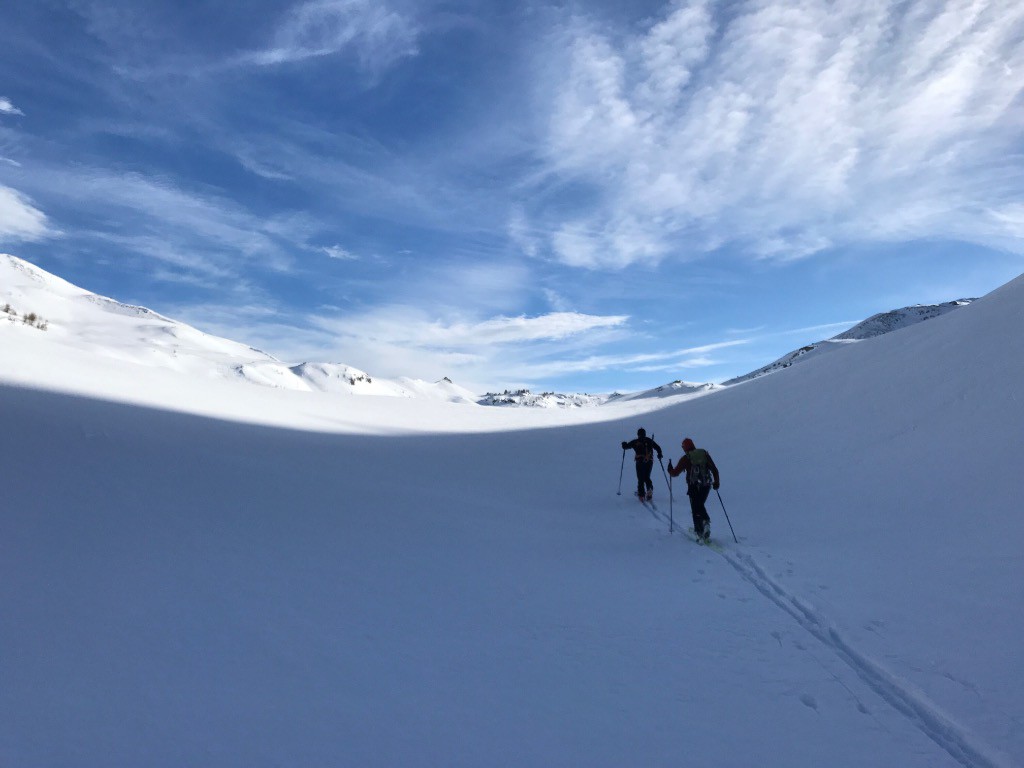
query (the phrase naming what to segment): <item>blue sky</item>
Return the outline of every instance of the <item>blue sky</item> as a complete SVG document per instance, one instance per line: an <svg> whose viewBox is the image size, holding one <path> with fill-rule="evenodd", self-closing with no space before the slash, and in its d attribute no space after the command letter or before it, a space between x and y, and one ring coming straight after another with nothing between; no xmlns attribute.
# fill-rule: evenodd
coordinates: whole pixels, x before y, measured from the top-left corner
<svg viewBox="0 0 1024 768"><path fill-rule="evenodd" d="M647 388L676 379L711 382L747 372L802 344L827 337L878 311L987 293L1024 270L1024 5L1019 2L599 2L579 3L404 0L251 0L245 3L9 0L0 23L0 246L92 291L146 306L214 333L252 344L286 361L342 362L384 377L450 378L477 391L517 386L596 392Z"/></svg>

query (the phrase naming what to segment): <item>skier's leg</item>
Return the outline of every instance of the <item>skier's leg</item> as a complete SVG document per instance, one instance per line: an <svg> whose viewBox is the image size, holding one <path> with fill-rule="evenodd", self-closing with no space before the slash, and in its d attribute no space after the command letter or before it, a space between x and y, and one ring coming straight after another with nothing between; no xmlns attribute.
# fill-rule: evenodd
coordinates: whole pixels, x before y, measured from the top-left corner
<svg viewBox="0 0 1024 768"><path fill-rule="evenodd" d="M699 490L693 487L688 487L688 496L691 508L691 512L693 520L693 529L698 536L702 535L703 527L703 518L701 514L702 503L699 498Z"/></svg>
<svg viewBox="0 0 1024 768"><path fill-rule="evenodd" d="M710 519L705 504L710 492L710 487L700 488L696 497L699 501L699 509L701 520L701 529L706 533L710 533ZM697 530L696 525L694 530Z"/></svg>
<svg viewBox="0 0 1024 768"><path fill-rule="evenodd" d="M638 486L637 487L637 496L641 498L645 498L645 482L644 477L643 462L637 461L635 464Z"/></svg>

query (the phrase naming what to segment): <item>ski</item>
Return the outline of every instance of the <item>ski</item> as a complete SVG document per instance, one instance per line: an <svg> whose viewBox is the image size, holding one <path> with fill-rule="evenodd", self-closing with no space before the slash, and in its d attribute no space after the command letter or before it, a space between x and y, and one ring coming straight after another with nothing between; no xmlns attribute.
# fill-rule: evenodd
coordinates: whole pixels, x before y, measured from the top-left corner
<svg viewBox="0 0 1024 768"><path fill-rule="evenodd" d="M648 510L654 519L660 522L666 521L666 518L657 510L652 501L647 501L645 496L641 497L637 494L633 493L634 497L639 499L643 507Z"/></svg>
<svg viewBox="0 0 1024 768"><path fill-rule="evenodd" d="M688 527L685 531L685 535L692 541L701 546L705 546L717 552L721 552L725 550L720 543L713 539L705 540L697 535L695 531L692 527Z"/></svg>

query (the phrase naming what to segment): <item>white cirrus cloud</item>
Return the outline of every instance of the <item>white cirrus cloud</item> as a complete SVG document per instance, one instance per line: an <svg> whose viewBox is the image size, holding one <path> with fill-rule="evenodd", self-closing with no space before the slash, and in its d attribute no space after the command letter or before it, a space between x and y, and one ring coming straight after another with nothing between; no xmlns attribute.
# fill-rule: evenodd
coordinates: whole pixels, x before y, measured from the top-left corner
<svg viewBox="0 0 1024 768"><path fill-rule="evenodd" d="M418 28L410 17L390 8L388 3L371 0L309 0L290 10L281 23L268 47L245 55L238 60L242 63L270 66L350 52L354 54L365 69L378 73L399 60L417 54Z"/></svg>
<svg viewBox="0 0 1024 768"><path fill-rule="evenodd" d="M743 339L678 350L657 351L648 353L591 355L586 357L561 359L533 365L530 370L532 376L542 378L573 372L592 372L622 369L634 371L665 371L683 367L691 367L710 364L709 359L703 353L720 349L738 346L747 343Z"/></svg>
<svg viewBox="0 0 1024 768"><path fill-rule="evenodd" d="M573 370L578 363L584 371L599 363L547 362L555 358L570 361L579 347L597 347L622 330L629 318L622 316L601 316L572 312L557 312L534 316L494 316L482 318L438 317L424 309L409 305L378 306L362 314L304 317L299 328L292 327L282 330L271 323L246 335L247 341L274 350L276 356L294 360L313 359L343 362L382 377L414 376L434 380L446 376L478 392L523 381L523 377L538 372Z"/></svg>
<svg viewBox="0 0 1024 768"><path fill-rule="evenodd" d="M465 343L486 344L519 343L533 341L559 340L594 330L620 326L628 320L628 316L598 316L572 312L554 312L534 317L521 316L509 317L501 316L477 323L451 325L443 334L457 338L461 337Z"/></svg>
<svg viewBox="0 0 1024 768"><path fill-rule="evenodd" d="M225 286L238 286L244 273L255 266L273 272L286 272L293 268L296 253L309 250L310 227L304 220L257 216L237 202L213 191L183 187L170 177L118 172L87 166L38 165L25 177L31 195L52 210L75 210L96 224L69 232L68 237L85 242L108 243L161 264L178 272L202 275ZM27 232L31 233L46 225L39 212L30 219L36 222ZM30 205L22 195L13 201L9 194L4 197L7 208L19 200L22 206ZM8 218L0 210L0 229Z"/></svg>
<svg viewBox="0 0 1024 768"><path fill-rule="evenodd" d="M345 261L351 261L358 260L359 257L341 246L335 245L333 246L323 247L322 250L330 259Z"/></svg>
<svg viewBox="0 0 1024 768"><path fill-rule="evenodd" d="M34 241L58 234L51 229L46 214L34 206L28 198L16 190L0 185L0 240L25 241Z"/></svg>
<svg viewBox="0 0 1024 768"><path fill-rule="evenodd" d="M326 361L345 363L367 371L371 375L391 378L409 376L433 380L446 376L479 393L511 386L533 386L538 382L561 376L620 370L668 372L714 364L708 353L745 344L747 340L731 340L688 348L613 354L587 353L614 340L621 341L628 317L591 315L575 312L557 312L535 316L495 316L484 319L434 319L426 310L408 305L377 307L365 313L328 317L280 311L263 302L249 308L218 305L175 308L174 315L216 334L246 342L289 362Z"/></svg>
<svg viewBox="0 0 1024 768"><path fill-rule="evenodd" d="M20 109L16 108L8 98L0 97L0 114L23 116L24 114Z"/></svg>
<svg viewBox="0 0 1024 768"><path fill-rule="evenodd" d="M1024 239L1024 204L1020 203L1013 203L994 210L990 213L1010 237Z"/></svg>
<svg viewBox="0 0 1024 768"><path fill-rule="evenodd" d="M377 307L366 315L338 320L320 320L320 327L346 337L357 337L379 343L421 348L470 350L498 345L561 340L596 330L619 327L628 320L628 316L601 316L572 312L555 312L532 317L522 316L498 316L483 320L448 320L431 318L422 310L409 307L389 307Z"/></svg>
<svg viewBox="0 0 1024 768"><path fill-rule="evenodd" d="M604 32L591 20L575 18L562 29L548 56L552 73L539 95L547 110L541 204L516 211L512 226L521 240L529 232L531 250L541 237L547 250L568 265L591 268L621 268L636 262L654 263L669 255L700 255L732 242L761 259L798 259L835 245L867 240L902 241L925 237L955 238L1024 250L1014 202L1024 195L1024 161L1019 113L1024 93L1024 60L1024 4L1002 0L932 0L917 3L750 0L725 9L704 0L671 3L660 17L631 38Z"/></svg>

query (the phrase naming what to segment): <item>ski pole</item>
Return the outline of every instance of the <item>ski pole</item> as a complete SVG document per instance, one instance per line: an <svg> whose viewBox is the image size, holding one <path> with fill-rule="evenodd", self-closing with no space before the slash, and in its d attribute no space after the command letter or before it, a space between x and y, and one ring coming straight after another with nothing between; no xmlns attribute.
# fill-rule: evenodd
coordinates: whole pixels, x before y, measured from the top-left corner
<svg viewBox="0 0 1024 768"><path fill-rule="evenodd" d="M670 485L661 456L660 455L658 459L661 466L663 474L663 478L665 479L667 486ZM653 443L654 440L654 436L652 432L651 439Z"/></svg>
<svg viewBox="0 0 1024 768"><path fill-rule="evenodd" d="M666 473L662 458L659 457L659 462L661 466L664 478L667 486L671 489L671 483Z"/></svg>
<svg viewBox="0 0 1024 768"><path fill-rule="evenodd" d="M724 512L731 531L734 537L734 541L738 544L738 539L733 528L723 501L719 492L716 488L715 490L717 495Z"/></svg>
<svg viewBox="0 0 1024 768"><path fill-rule="evenodd" d="M670 492L670 534L673 533L674 527L672 480L667 474L663 463L663 459L659 456L659 463L661 466L663 474Z"/></svg>
<svg viewBox="0 0 1024 768"><path fill-rule="evenodd" d="M674 500L672 488L672 479L670 476L669 480L670 500L670 534L674 533L674 513L673 508L674 504Z"/></svg>
<svg viewBox="0 0 1024 768"><path fill-rule="evenodd" d="M621 485L624 467L624 460L626 449L623 449L622 456L622 462L620 466L620 473L619 484L618 488L617 495L621 495Z"/></svg>

